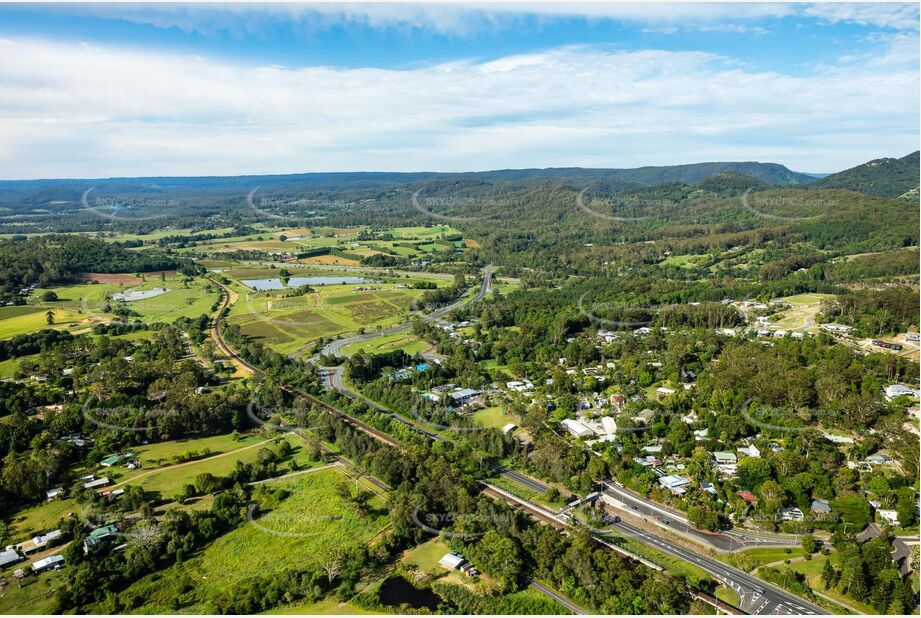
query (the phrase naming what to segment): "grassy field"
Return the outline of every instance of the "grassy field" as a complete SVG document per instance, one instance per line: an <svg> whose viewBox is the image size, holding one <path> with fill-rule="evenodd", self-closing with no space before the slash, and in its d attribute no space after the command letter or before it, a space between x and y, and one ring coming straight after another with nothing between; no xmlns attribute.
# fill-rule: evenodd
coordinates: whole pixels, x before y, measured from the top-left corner
<svg viewBox="0 0 921 618"><path fill-rule="evenodd" d="M59 300L52 302L41 301L40 297L47 289L38 289L32 293L27 306L0 308L0 339L37 331L44 328L66 329L80 332L94 325L111 321L114 315L105 311L105 306L114 304L112 295L133 291L142 292L165 287L170 291L154 297L125 302L124 305L145 322L172 322L180 317L196 317L210 312L212 306L219 297L217 289L205 279L197 278L187 285L181 277L171 276L162 281L157 277L149 276L148 280L137 284L95 283L85 283L48 288L58 295ZM54 324L49 326L46 317L48 311L54 312Z"/></svg>
<svg viewBox="0 0 921 618"><path fill-rule="evenodd" d="M513 423L517 424L518 420L511 416L505 413L501 406L492 406L477 411L473 414L473 418L485 427L501 428L509 423Z"/></svg>
<svg viewBox="0 0 921 618"><path fill-rule="evenodd" d="M274 615L373 615L377 613L347 602L342 602L331 598L327 598L315 603L288 606L274 609L263 613Z"/></svg>
<svg viewBox="0 0 921 618"><path fill-rule="evenodd" d="M425 342L420 340L410 333L403 332L383 336L370 340L354 343L343 348L343 353L350 356L362 349L373 354L376 354L401 349L408 354L422 353L429 345Z"/></svg>
<svg viewBox="0 0 921 618"><path fill-rule="evenodd" d="M208 612L210 600L244 584L247 578L268 576L314 563L325 548L346 546L353 543L367 543L389 524L383 502L376 498L371 502L376 511L362 517L343 504L336 492L336 486L346 479L338 472L331 470L298 477L285 482L283 486L292 493L273 510L258 518L255 523L245 524L221 537L192 559L158 574L146 577L134 584L130 590L145 599L145 612L175 613L171 601L180 594L178 589L187 583L195 586L195 599L183 600L183 612Z"/></svg>
<svg viewBox="0 0 921 618"><path fill-rule="evenodd" d="M54 594L56 590L65 584L66 576L62 571L49 571L38 576L26 578L22 588L10 578L7 588L0 590L0 614L6 615L15 614L51 614L54 607Z"/></svg>
<svg viewBox="0 0 921 618"><path fill-rule="evenodd" d="M78 330L92 325L92 320L86 315L81 314L77 311L58 304L48 306L8 307L0 308L0 339L7 339L18 335L25 334L48 328L53 328L59 330ZM50 310L54 312L54 324L49 326L45 313Z"/></svg>

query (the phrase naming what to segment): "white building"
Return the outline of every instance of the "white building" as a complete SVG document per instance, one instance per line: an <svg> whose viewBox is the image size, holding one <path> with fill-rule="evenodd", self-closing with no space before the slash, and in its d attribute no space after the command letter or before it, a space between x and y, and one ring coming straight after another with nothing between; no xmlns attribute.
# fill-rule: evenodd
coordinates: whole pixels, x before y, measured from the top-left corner
<svg viewBox="0 0 921 618"><path fill-rule="evenodd" d="M686 487L690 484L690 480L684 477L673 475L660 477L658 480L661 486L671 491L672 493L680 495L686 493Z"/></svg>
<svg viewBox="0 0 921 618"><path fill-rule="evenodd" d="M884 395L887 400L889 401L902 396L906 396L914 398L919 398L919 391L912 389L900 384L894 384L886 387Z"/></svg>
<svg viewBox="0 0 921 618"><path fill-rule="evenodd" d="M574 436L582 438L594 435L594 432L588 427L578 420L574 419L564 419L561 424Z"/></svg>
<svg viewBox="0 0 921 618"><path fill-rule="evenodd" d="M747 456L756 458L760 458L761 452L755 445L751 445L743 448L738 448L737 451Z"/></svg>

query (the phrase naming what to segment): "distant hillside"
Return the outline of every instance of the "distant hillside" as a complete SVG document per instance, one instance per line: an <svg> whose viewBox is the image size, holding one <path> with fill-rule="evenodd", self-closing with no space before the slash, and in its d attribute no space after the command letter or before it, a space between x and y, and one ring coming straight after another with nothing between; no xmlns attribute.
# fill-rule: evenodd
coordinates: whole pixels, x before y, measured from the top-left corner
<svg viewBox="0 0 921 618"><path fill-rule="evenodd" d="M88 179L0 180L0 191L8 191L14 194L35 194L41 191L81 192L92 186L123 191L167 193L186 190L222 191L257 187L296 187L301 189L342 191L349 190L376 189L432 180L461 178L486 182L515 182L552 179L579 183L597 180L619 181L632 185L652 186L670 182L692 184L710 176L725 173L744 174L768 184L780 186L806 184L815 180L813 176L792 171L780 164L751 162L712 162L694 164L623 169L615 168L571 168L515 169L460 173L416 172L411 173L367 172L317 173L247 176L153 177Z"/></svg>
<svg viewBox="0 0 921 618"><path fill-rule="evenodd" d="M755 190L763 190L769 188L768 183L762 181L744 174L733 172L726 172L707 177L696 183L698 187L716 194L731 196L739 195L750 189Z"/></svg>
<svg viewBox="0 0 921 618"><path fill-rule="evenodd" d="M712 162L694 164L658 167L645 167L627 170L611 170L612 175L620 180L637 182L648 185L654 185L670 182L678 182L692 184L714 175L730 173L742 174L771 185L782 186L808 184L816 180L813 176L792 171L782 165L774 163L746 162Z"/></svg>
<svg viewBox="0 0 921 618"><path fill-rule="evenodd" d="M919 150L899 159L891 158L876 159L850 169L830 175L811 184L811 188L820 189L846 189L882 197L898 197L907 193L916 195L919 184Z"/></svg>

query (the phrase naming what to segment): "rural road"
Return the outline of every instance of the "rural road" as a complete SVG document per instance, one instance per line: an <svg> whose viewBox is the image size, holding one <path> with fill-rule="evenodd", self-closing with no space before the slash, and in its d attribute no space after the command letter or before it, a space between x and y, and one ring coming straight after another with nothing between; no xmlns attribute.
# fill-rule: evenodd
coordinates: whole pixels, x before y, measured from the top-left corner
<svg viewBox="0 0 921 618"><path fill-rule="evenodd" d="M366 333L347 338L338 339L327 344L321 349L321 354L341 358L345 356L341 349L355 343L407 331L412 328L412 323L409 322L371 333ZM483 271L483 278L476 294L469 302L470 304L482 301L492 288L492 266L486 266ZM453 303L428 314L421 318L424 323L441 318L463 304L467 300L463 297ZM316 364L319 354L309 359Z"/></svg>

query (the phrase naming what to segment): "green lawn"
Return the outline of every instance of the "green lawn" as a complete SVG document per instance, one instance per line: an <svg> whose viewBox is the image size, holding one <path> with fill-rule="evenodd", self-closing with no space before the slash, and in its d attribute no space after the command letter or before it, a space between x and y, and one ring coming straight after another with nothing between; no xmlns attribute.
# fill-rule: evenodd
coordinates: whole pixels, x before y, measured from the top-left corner
<svg viewBox="0 0 921 618"><path fill-rule="evenodd" d="M383 336L369 340L357 342L343 348L343 353L350 356L362 349L374 354L400 349L409 354L413 354L420 353L428 347L427 343L419 339L410 333L402 332Z"/></svg>
<svg viewBox="0 0 921 618"><path fill-rule="evenodd" d="M90 326L90 318L86 315L82 315L77 311L55 303L55 306L41 307L31 307L32 311L14 313L5 318L0 315L0 339L12 338L17 335L26 334L47 328L53 328L59 330L77 330L85 326ZM50 310L54 312L54 325L49 325L45 313Z"/></svg>
<svg viewBox="0 0 921 618"><path fill-rule="evenodd" d="M516 424L520 421L505 413L501 406L492 406L476 411L473 416L474 419L485 427L491 427L500 429L509 423L514 423Z"/></svg>
<svg viewBox="0 0 921 618"><path fill-rule="evenodd" d="M350 603L331 598L327 598L315 603L288 606L274 609L263 613L267 614L282 615L373 615L377 613Z"/></svg>
<svg viewBox="0 0 921 618"><path fill-rule="evenodd" d="M719 586L715 591L715 596L720 600L737 608L740 600L738 594L734 589L723 586Z"/></svg>

